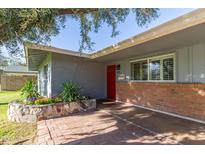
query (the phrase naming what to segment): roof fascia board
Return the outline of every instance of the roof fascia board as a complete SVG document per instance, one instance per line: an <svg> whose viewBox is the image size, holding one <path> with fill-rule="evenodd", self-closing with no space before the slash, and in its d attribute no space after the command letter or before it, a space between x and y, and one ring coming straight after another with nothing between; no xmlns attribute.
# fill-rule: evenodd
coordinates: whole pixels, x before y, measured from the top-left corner
<svg viewBox="0 0 205 154"><path fill-rule="evenodd" d="M28 49L41 50L55 53L59 53L73 56L77 56L87 58L89 58L89 54L82 53L75 51L67 50L58 48L52 47L41 45L34 44L30 43L25 43L25 51L28 58Z"/></svg>

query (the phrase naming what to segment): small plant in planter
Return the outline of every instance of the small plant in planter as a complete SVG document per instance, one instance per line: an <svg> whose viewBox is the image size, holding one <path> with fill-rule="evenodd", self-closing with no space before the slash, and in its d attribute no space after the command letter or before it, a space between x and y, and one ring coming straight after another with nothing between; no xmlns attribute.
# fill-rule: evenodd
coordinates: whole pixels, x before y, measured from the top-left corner
<svg viewBox="0 0 205 154"><path fill-rule="evenodd" d="M51 104L56 103L62 102L62 99L57 97L55 98L44 98L38 99L31 103L34 105L34 104L37 105Z"/></svg>
<svg viewBox="0 0 205 154"><path fill-rule="evenodd" d="M36 100L40 95L37 90L37 86L34 82L33 80L28 80L30 81L27 81L23 88L21 90L21 94L26 100L26 102L32 102Z"/></svg>
<svg viewBox="0 0 205 154"><path fill-rule="evenodd" d="M60 92L60 96L64 102L70 102L78 100L80 97L80 86L77 84L70 81L67 81L63 83L63 89L61 93Z"/></svg>

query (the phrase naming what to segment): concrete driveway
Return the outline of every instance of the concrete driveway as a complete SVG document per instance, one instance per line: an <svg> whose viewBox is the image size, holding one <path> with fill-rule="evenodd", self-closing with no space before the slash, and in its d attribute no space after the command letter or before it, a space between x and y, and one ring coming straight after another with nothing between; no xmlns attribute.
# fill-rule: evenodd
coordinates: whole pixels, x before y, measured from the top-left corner
<svg viewBox="0 0 205 154"><path fill-rule="evenodd" d="M97 144L205 144L205 125L194 122L189 121L150 111L138 108L135 107L129 104L116 103L108 103L104 102L102 105L98 105L98 110L84 113L75 114L71 116L64 117L53 119L46 120L38 122L37 127L37 144L88 144L92 145Z"/></svg>

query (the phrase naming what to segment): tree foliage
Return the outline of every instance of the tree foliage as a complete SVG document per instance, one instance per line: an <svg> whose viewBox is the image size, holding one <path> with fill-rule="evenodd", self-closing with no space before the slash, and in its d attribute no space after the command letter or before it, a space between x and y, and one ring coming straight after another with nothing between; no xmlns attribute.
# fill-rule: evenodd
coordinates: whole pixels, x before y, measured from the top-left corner
<svg viewBox="0 0 205 154"><path fill-rule="evenodd" d="M25 42L30 42L40 44L45 44L49 42L52 36L59 34L61 28L65 28L65 22L71 18L72 18L80 22L80 34L81 38L79 51L89 50L93 50L94 42L90 39L89 33L93 31L97 33L102 25L106 24L113 29L112 30L111 37L114 37L120 33L117 29L118 24L124 22L126 18L131 12L135 14L136 20L136 25L143 26L147 24L152 20L158 17L158 9L152 8L120 9L113 8L105 9L64 9L34 8L30 9L0 9L0 46L4 46L12 54L20 54L20 46Z"/></svg>

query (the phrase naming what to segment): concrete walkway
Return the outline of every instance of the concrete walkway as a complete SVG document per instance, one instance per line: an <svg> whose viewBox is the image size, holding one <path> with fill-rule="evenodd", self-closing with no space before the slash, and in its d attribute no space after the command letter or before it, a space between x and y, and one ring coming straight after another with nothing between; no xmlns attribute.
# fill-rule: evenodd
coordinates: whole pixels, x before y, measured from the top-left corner
<svg viewBox="0 0 205 154"><path fill-rule="evenodd" d="M99 105L97 111L77 114L71 116L58 118L46 120L38 122L37 127L37 144L105 144L205 144L205 125L185 120L146 110L135 107L129 104L111 104L106 102L102 105Z"/></svg>

